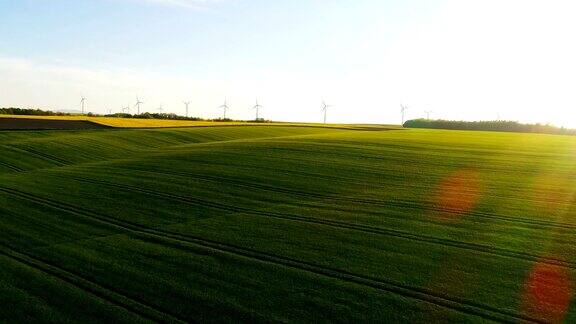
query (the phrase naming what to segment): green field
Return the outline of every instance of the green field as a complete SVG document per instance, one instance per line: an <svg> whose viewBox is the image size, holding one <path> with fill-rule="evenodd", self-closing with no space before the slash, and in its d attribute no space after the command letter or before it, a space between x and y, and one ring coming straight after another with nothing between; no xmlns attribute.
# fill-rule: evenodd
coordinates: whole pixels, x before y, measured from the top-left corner
<svg viewBox="0 0 576 324"><path fill-rule="evenodd" d="M18 132L0 132L0 321L84 322L96 321L133 322L162 321L239 322L385 322L576 321L576 307L573 297L576 262L576 137L527 134L418 130L371 130L278 126L233 126L169 129Z"/></svg>

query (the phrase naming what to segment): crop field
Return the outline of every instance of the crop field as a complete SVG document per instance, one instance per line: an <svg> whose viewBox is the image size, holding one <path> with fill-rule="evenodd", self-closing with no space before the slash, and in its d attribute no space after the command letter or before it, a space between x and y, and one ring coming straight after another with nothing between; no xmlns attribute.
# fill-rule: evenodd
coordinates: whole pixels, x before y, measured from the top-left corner
<svg viewBox="0 0 576 324"><path fill-rule="evenodd" d="M0 118L0 130L68 130L77 129L75 130L84 129L98 129L107 128L109 127L102 124L84 120L68 120L46 119L18 118Z"/></svg>
<svg viewBox="0 0 576 324"><path fill-rule="evenodd" d="M122 129L0 132L0 320L14 322L46 321L57 322L113 321L118 322L271 322L485 322L575 322L576 228L576 137L527 134L424 130L398 130L247 125L243 126L154 129Z"/></svg>
<svg viewBox="0 0 576 324"><path fill-rule="evenodd" d="M399 129L398 125L369 125L335 124L301 123L273 122L268 122L264 123L244 121L238 121L182 120L156 119L123 118L119 117L84 116L78 115L54 116L20 115L4 115L0 114L0 129L6 124L14 123L15 118L23 122L33 120L37 123L40 121L48 121L48 123L57 121L62 122L67 122L73 126L73 122L87 122L108 127L121 128L166 128L189 127L231 126L293 126L354 129L374 130L383 129ZM96 127L83 127L91 129ZM36 129L32 125L31 129ZM78 127L69 127L73 129Z"/></svg>

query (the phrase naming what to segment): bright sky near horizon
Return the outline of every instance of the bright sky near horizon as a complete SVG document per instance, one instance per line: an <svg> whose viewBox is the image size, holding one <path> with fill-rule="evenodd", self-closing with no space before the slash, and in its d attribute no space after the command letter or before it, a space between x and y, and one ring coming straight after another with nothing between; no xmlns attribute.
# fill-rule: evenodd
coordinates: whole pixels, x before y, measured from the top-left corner
<svg viewBox="0 0 576 324"><path fill-rule="evenodd" d="M116 112L129 105L133 108L138 95L144 103L141 110L155 112L161 105L165 112L185 113L183 101L191 101L191 114L211 119L222 115L219 107L227 96L232 119L253 119L256 96L263 106L262 117L275 120L321 122L321 100L333 105L328 112L328 121L342 123L400 123L400 102L408 106L407 118L426 117L425 111L431 111L431 117L458 120L503 119L576 127L576 0L297 0L286 1L236 0L0 0L0 107L37 107L55 109L79 109L81 96L87 97L87 110L104 114L109 108Z"/></svg>

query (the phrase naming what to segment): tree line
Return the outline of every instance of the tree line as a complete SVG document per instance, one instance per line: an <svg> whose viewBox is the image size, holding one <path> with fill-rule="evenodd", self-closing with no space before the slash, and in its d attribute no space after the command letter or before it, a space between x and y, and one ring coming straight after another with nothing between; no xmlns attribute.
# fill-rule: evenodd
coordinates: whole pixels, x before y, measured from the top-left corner
<svg viewBox="0 0 576 324"><path fill-rule="evenodd" d="M9 107L11 108L0 108L0 114L13 115L23 115L46 116L65 116L70 115L69 113L59 112L48 111L37 109L28 109Z"/></svg>
<svg viewBox="0 0 576 324"><path fill-rule="evenodd" d="M406 121L403 126L406 128L419 128L436 129L459 130L490 131L510 132L533 133L569 135L576 135L576 129L572 129L545 124L524 124L514 121L463 121L441 120L417 119Z"/></svg>
<svg viewBox="0 0 576 324"><path fill-rule="evenodd" d="M197 117L188 117L182 116L172 113L152 113L146 112L140 114L118 113L102 115L100 114L87 113L86 116L93 117L112 117L123 118L146 119L156 119L177 120L200 121L206 120L215 121L236 121L228 118L204 119ZM12 108L0 108L0 114L9 115L45 116L76 116L80 114L61 112L57 112L38 109L30 109L16 108L10 107ZM251 121L254 122L267 122L269 121L263 120Z"/></svg>

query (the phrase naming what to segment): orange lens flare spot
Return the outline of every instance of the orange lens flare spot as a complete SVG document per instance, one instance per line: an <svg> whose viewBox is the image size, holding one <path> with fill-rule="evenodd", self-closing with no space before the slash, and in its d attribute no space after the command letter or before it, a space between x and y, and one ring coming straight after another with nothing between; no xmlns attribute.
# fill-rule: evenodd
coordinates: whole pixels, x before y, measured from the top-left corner
<svg viewBox="0 0 576 324"><path fill-rule="evenodd" d="M451 174L448 178L442 181L438 186L434 195L434 199L432 203L432 208L437 217L444 219L457 219L464 214L470 211L474 208L481 197L482 193L479 177L479 173L475 170L460 170Z"/></svg>
<svg viewBox="0 0 576 324"><path fill-rule="evenodd" d="M566 268L543 263L537 263L531 271L524 288L523 305L523 312L529 316L557 323L562 321L570 305L573 295L573 290L570 275Z"/></svg>

